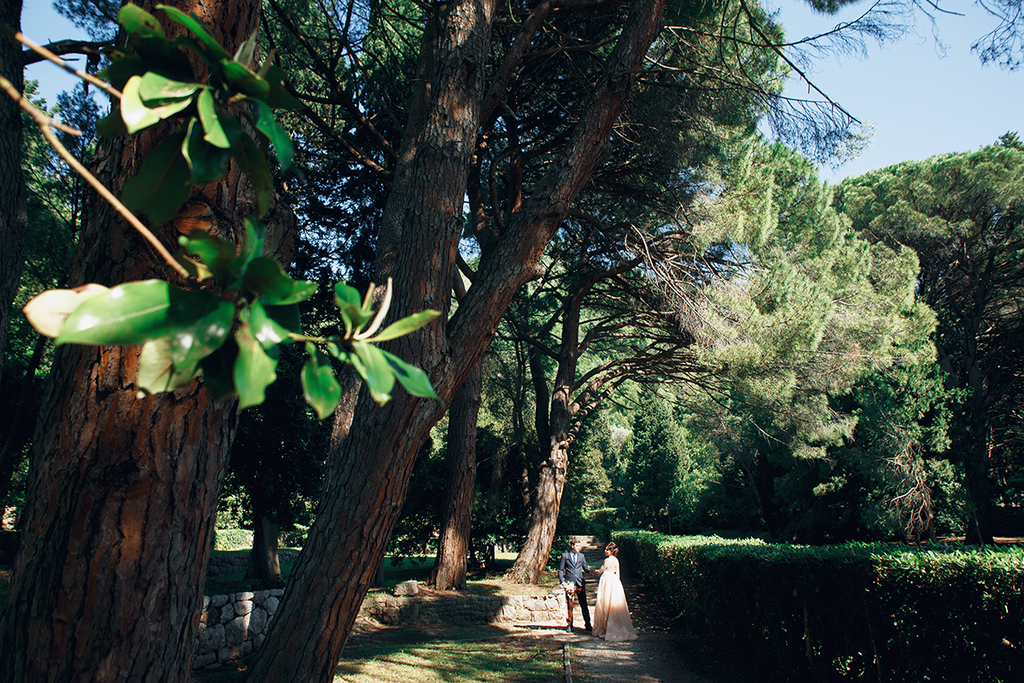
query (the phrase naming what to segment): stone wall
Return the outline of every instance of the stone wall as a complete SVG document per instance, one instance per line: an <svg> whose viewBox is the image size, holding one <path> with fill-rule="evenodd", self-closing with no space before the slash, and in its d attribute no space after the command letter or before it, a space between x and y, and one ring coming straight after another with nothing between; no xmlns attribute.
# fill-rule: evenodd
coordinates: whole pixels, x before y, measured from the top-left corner
<svg viewBox="0 0 1024 683"><path fill-rule="evenodd" d="M477 623L546 625L559 627L565 624L564 593L559 590L554 594L542 596L496 596L424 594L400 596L378 593L367 595L358 617L386 625L472 624ZM200 668L222 665L250 653L264 641L268 623L276 613L284 588L205 597L193 667Z"/></svg>
<svg viewBox="0 0 1024 683"><path fill-rule="evenodd" d="M248 567L249 559L249 554L247 554L215 555L211 554L208 562L207 575L211 576L238 571L244 570ZM296 560L299 552L293 551L279 551L278 556L281 563Z"/></svg>
<svg viewBox="0 0 1024 683"><path fill-rule="evenodd" d="M250 653L264 641L267 625L276 612L280 599L284 592L283 588L249 592L241 592L225 595L205 596L203 611L200 620L200 630L193 661L193 669L220 665L239 658Z"/></svg>
<svg viewBox="0 0 1024 683"><path fill-rule="evenodd" d="M565 617L564 592L558 591L558 595L534 596L426 595L408 596L396 596L384 594L369 595L364 601L361 615L385 625L415 625L450 624L462 625L475 623L564 625Z"/></svg>

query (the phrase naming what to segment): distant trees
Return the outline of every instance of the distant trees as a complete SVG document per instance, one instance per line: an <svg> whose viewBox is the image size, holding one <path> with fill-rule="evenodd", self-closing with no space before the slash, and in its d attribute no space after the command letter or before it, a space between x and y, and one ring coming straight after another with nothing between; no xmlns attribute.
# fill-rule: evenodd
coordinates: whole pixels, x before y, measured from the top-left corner
<svg viewBox="0 0 1024 683"><path fill-rule="evenodd" d="M858 421L853 414L838 410L834 402L862 378L892 365L928 363L932 355L925 341L935 321L930 311L913 297L916 260L909 250L873 245L858 236L830 206L830 191L820 183L807 160L778 144L752 147L748 165L730 179L709 223L724 221L718 248L721 255L701 291L710 304L703 310L709 342L701 358L727 368L714 384L687 394L686 411L697 438L713 442L721 457L722 484L744 491L773 537L823 540L830 532L814 523L829 516L812 514L810 501L823 501L842 489L846 500L863 497L851 490L857 483L830 469L831 450L852 438Z"/></svg>
<svg viewBox="0 0 1024 683"><path fill-rule="evenodd" d="M844 181L836 189L836 206L851 220L854 228L877 243L914 249L920 263L916 291L917 299L934 310L938 318L934 347L948 388L962 390L964 405L951 426L951 455L963 470L971 500L969 536L973 542L992 542L991 511L997 495L994 482L1015 480L1020 464L1021 443L1017 426L1021 412L1021 384L1024 371L1020 342L1024 312L1021 303L1024 290L1024 152L1016 136L1008 133L1000 142L972 153L948 154L917 162L905 162Z"/></svg>
<svg viewBox="0 0 1024 683"><path fill-rule="evenodd" d="M630 523L640 528L651 528L670 533L672 529L670 504L673 490L678 481L684 455L682 437L679 424L666 401L653 392L647 391L640 394L634 413L632 438L627 442L624 458L626 462L625 481L625 505Z"/></svg>

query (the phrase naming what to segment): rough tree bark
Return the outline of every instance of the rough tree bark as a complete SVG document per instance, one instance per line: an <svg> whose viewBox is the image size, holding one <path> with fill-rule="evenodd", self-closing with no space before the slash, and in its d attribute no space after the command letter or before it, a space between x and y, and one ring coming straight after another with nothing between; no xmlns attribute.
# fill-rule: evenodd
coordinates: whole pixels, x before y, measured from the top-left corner
<svg viewBox="0 0 1024 683"><path fill-rule="evenodd" d="M22 543L0 628L0 681L184 681L188 677L197 631L216 504L237 420L235 403L216 405L199 381L170 394L139 399L134 381L140 353L136 347L99 348L66 345L58 349L35 436ZM93 198L87 214L71 283L91 281L110 286L131 280L166 276L168 270L145 243L106 205ZM192 214L209 216L210 228L229 238L241 235L241 218L255 211L249 183L233 168L223 182L195 189L188 206ZM259 2L174 2L179 9L196 13L231 51L257 27ZM99 156L99 175L116 193L166 129L112 143ZM268 250L282 255L295 218L279 207L268 219ZM173 222L154 229L165 244L174 245L177 235ZM172 36L179 27L164 25Z"/></svg>
<svg viewBox="0 0 1024 683"><path fill-rule="evenodd" d="M439 590L461 590L466 588L467 558L470 548L471 524L476 468L476 439L478 414L481 402L482 368L478 361L454 397L449 412L448 444L446 457L448 462L445 505L437 555L429 583Z"/></svg>
<svg viewBox="0 0 1024 683"><path fill-rule="evenodd" d="M27 225L25 185L21 169L22 127L20 109L15 101L5 93L0 93L0 380L3 376L7 332L12 303L17 292L26 251ZM24 83L21 46L2 27L9 27L16 31L20 30L22 0L0 0L0 75L8 80L21 93Z"/></svg>
<svg viewBox="0 0 1024 683"><path fill-rule="evenodd" d="M280 582L282 578L278 552L279 542L280 524L267 516L264 506L256 502L256 498L250 495L253 505L253 522L254 526L253 543L245 577L259 580Z"/></svg>
<svg viewBox="0 0 1024 683"><path fill-rule="evenodd" d="M250 681L330 681L373 574L383 557L385 540L390 534L406 492L416 452L443 411L442 406L399 393L382 409L359 402L335 469L331 498L323 502L302 554L290 577L289 589L249 675ZM420 56L434 61L422 86L427 96L413 109L380 233L384 247L378 258L381 274L394 276L396 317L430 306L446 313L462 218L462 207L479 118L482 79L494 4L463 0L446 4L431 48ZM397 353L426 369L442 401L448 401L484 352L516 290L537 273L538 262L546 244L601 159L612 126L624 106L638 70L661 25L663 1L635 0L623 31L589 102L581 111L563 152L550 163L531 197L526 200L482 262L471 289L445 329L444 316L422 330L391 345Z"/></svg>

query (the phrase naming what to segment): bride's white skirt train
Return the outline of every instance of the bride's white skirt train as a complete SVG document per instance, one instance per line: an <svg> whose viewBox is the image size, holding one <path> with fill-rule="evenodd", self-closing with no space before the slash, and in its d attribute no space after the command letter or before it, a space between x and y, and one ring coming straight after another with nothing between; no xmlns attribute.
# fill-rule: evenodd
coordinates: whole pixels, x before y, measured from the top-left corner
<svg viewBox="0 0 1024 683"><path fill-rule="evenodd" d="M601 576L597 593L593 632L594 637L603 637L606 641L613 642L628 641L637 639L637 634L632 624L622 584L618 574L613 571L604 571Z"/></svg>

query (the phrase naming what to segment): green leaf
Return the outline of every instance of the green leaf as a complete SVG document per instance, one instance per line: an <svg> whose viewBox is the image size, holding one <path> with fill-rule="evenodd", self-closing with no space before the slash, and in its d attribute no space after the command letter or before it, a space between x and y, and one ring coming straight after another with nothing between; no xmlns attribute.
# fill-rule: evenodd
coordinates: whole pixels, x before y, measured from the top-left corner
<svg viewBox="0 0 1024 683"><path fill-rule="evenodd" d="M171 286L163 280L147 280L123 284L89 298L83 302L68 316L57 340L57 344L72 343L106 345L137 344L166 334L170 325L169 312L171 305Z"/></svg>
<svg viewBox="0 0 1024 683"><path fill-rule="evenodd" d="M440 400L436 394L425 371L404 361L396 356L384 350L380 349L396 377L408 393L415 396Z"/></svg>
<svg viewBox="0 0 1024 683"><path fill-rule="evenodd" d="M137 376L138 398L143 398L147 395L172 391L190 383L198 374L198 362L192 363L189 367L176 368L172 360L172 349L170 340L164 337L145 342L142 346Z"/></svg>
<svg viewBox="0 0 1024 683"><path fill-rule="evenodd" d="M292 291L286 296L277 297L271 296L266 296L262 299L265 305L273 304L281 306L299 303L309 298L314 294L318 287L318 283L313 281L297 280L292 279Z"/></svg>
<svg viewBox="0 0 1024 683"><path fill-rule="evenodd" d="M335 298L335 305L339 308L346 306L354 306L361 309L362 298L358 290L342 282L337 282L334 288Z"/></svg>
<svg viewBox="0 0 1024 683"><path fill-rule="evenodd" d="M290 330L285 327L267 313L267 309L257 300L247 308L242 317L243 321L247 322L256 340L267 350L271 349L282 343L291 341L289 334Z"/></svg>
<svg viewBox="0 0 1024 683"><path fill-rule="evenodd" d="M222 59L229 58L229 54L208 31L205 26L198 18L191 14L186 14L175 8L164 4L157 4L154 8L164 10L170 19L190 30L199 40L214 59Z"/></svg>
<svg viewBox="0 0 1024 683"><path fill-rule="evenodd" d="M219 180L225 176L230 155L229 151L207 143L202 132L202 127L197 119L191 119L188 126L187 133L181 148L181 153L191 171L188 181L190 185L205 184Z"/></svg>
<svg viewBox="0 0 1024 683"><path fill-rule="evenodd" d="M98 120L96 126L96 131L98 135L110 139L127 135L127 129L122 118L119 110L113 110L105 116Z"/></svg>
<svg viewBox="0 0 1024 683"><path fill-rule="evenodd" d="M128 80L123 90L120 105L120 112L128 133L134 133L144 129L162 120L175 115L189 106L191 99L176 100L157 107L147 107L143 102L140 96L139 89L142 82L142 77L134 76Z"/></svg>
<svg viewBox="0 0 1024 683"><path fill-rule="evenodd" d="M178 370L183 370L221 346L229 334L234 316L234 305L209 292L181 290L162 280L148 280L123 284L88 298L69 315L57 340L58 344L71 343L106 345L138 344L160 337L167 337L173 351L172 359Z"/></svg>
<svg viewBox="0 0 1024 683"><path fill-rule="evenodd" d="M254 221L247 217L244 220L244 232L241 250L235 261L234 268L240 272L244 270L252 260L261 255L264 248L266 229L264 225L258 221Z"/></svg>
<svg viewBox="0 0 1024 683"><path fill-rule="evenodd" d="M236 91L261 99L267 97L270 91L270 84L263 78L239 62L226 58L220 60L221 73L228 87Z"/></svg>
<svg viewBox="0 0 1024 683"><path fill-rule="evenodd" d="M233 60L245 66L249 66L253 63L258 42L258 29L253 31L251 35L240 45L233 56Z"/></svg>
<svg viewBox="0 0 1024 683"><path fill-rule="evenodd" d="M220 401L235 395L236 393L233 374L239 351L238 345L233 338L229 338L220 348L200 361L204 384L215 400Z"/></svg>
<svg viewBox="0 0 1024 683"><path fill-rule="evenodd" d="M126 182L122 191L122 201L129 210L138 213L146 213L154 224L161 224L170 220L188 199L189 189L187 184L190 173L188 166L180 150L185 133L177 132L164 139L145 159L138 173Z"/></svg>
<svg viewBox="0 0 1024 683"><path fill-rule="evenodd" d="M245 279L242 285L247 289L259 294L263 305L281 306L298 303L307 299L316 291L317 284L304 280L294 280L281 266L278 262L268 256L262 256L253 260L246 269Z"/></svg>
<svg viewBox="0 0 1024 683"><path fill-rule="evenodd" d="M140 37L164 37L165 35L161 26L155 17L136 5L127 3L118 11L118 23L127 31Z"/></svg>
<svg viewBox="0 0 1024 683"><path fill-rule="evenodd" d="M339 312L346 330L346 335L350 335L353 331L361 328L373 318L372 310L364 310L359 292L354 288L342 282L337 282L334 289L335 293L334 302Z"/></svg>
<svg viewBox="0 0 1024 683"><path fill-rule="evenodd" d="M183 371L190 367L194 368L201 359L209 355L221 347L230 335L235 315L235 308L233 304L211 293L202 290L193 292L185 292L183 296L173 297L175 304L170 312L173 324L168 334L172 351L172 360L177 371Z"/></svg>
<svg viewBox="0 0 1024 683"><path fill-rule="evenodd" d="M266 255L253 259L246 270L243 281L243 287L260 295L276 303L291 294L293 287L293 279L285 273L276 260Z"/></svg>
<svg viewBox="0 0 1024 683"><path fill-rule="evenodd" d="M95 74L109 83L118 90L122 90L129 79L133 76L143 76L150 68L148 64L136 54L114 49L109 55L110 64Z"/></svg>
<svg viewBox="0 0 1024 683"><path fill-rule="evenodd" d="M186 236L179 236L179 243L187 254L198 257L210 271L217 282L225 286L230 277L233 263L235 258L235 245L221 238L209 234L202 230L195 229Z"/></svg>
<svg viewBox="0 0 1024 683"><path fill-rule="evenodd" d="M261 303L267 316L273 320L281 327L290 332L298 334L302 331L300 310L297 304L275 305L269 305L265 299L261 299Z"/></svg>
<svg viewBox="0 0 1024 683"><path fill-rule="evenodd" d="M319 419L323 420L334 412L341 398L341 388L335 376L329 360L318 351L313 344L307 342L307 351L310 356L301 370L300 378L306 403L313 407Z"/></svg>
<svg viewBox="0 0 1024 683"><path fill-rule="evenodd" d="M200 91L197 101L197 108L202 127L205 133L204 138L209 144L219 148L226 149L232 145L220 120L215 99L210 88L204 88Z"/></svg>
<svg viewBox="0 0 1024 683"><path fill-rule="evenodd" d="M106 287L91 283L72 289L47 290L36 296L24 306L23 311L26 318L37 332L48 337L55 338L59 336L68 316L89 298L110 291Z"/></svg>
<svg viewBox="0 0 1024 683"><path fill-rule="evenodd" d="M260 100L253 100L253 104L256 110L256 127L270 142L273 146L282 170L288 170L292 167L294 156L294 147L289 133L277 123L270 107Z"/></svg>
<svg viewBox="0 0 1024 683"><path fill-rule="evenodd" d="M138 96L146 106L152 107L182 100L190 100L195 93L202 87L197 83L185 82L170 78L154 71L149 71L141 76L138 87Z"/></svg>
<svg viewBox="0 0 1024 683"><path fill-rule="evenodd" d="M353 365L364 379L374 401L383 406L390 398L390 391L394 388L395 376L391 366L381 350L371 344L355 340L352 345L356 357L361 363Z"/></svg>
<svg viewBox="0 0 1024 683"><path fill-rule="evenodd" d="M397 321L388 326L378 334L367 341L375 343L389 340L404 336L414 331L419 329L439 316L441 312L431 309L426 309Z"/></svg>
<svg viewBox="0 0 1024 683"><path fill-rule="evenodd" d="M239 145L232 147L232 152L242 170L248 174L256 196L257 206L257 218L261 218L268 210L274 194L273 180L264 155L248 135L241 135Z"/></svg>
<svg viewBox="0 0 1024 683"><path fill-rule="evenodd" d="M276 360L270 357L253 335L251 328L245 324L241 324L235 332L234 338L238 346L238 355L236 359L233 375L235 388L238 393L240 409L260 404L265 400L265 388L276 380Z"/></svg>
<svg viewBox="0 0 1024 683"><path fill-rule="evenodd" d="M267 96L261 99L273 109L297 110L302 109L304 105L300 102L283 87L285 71L276 65L268 62L261 68L261 73L270 85L270 91Z"/></svg>

